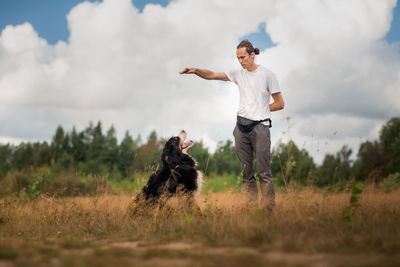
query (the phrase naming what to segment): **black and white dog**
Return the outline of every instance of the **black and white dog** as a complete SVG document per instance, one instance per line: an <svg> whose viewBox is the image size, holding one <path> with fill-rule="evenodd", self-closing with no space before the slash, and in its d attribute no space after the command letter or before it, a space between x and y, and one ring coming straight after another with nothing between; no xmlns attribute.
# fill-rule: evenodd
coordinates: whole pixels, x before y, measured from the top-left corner
<svg viewBox="0 0 400 267"><path fill-rule="evenodd" d="M163 167L151 175L147 183L136 197L134 201L135 210L141 209L143 213L147 207L153 207L156 205L161 205L160 201L161 197L165 200L177 194L181 194L189 198L187 202L193 204L195 199L200 193L203 181L203 176L201 172L196 170L197 162L186 151L193 145L193 141L191 140L184 142L186 138L186 133L183 129L178 136L171 137L165 144L161 158Z"/></svg>

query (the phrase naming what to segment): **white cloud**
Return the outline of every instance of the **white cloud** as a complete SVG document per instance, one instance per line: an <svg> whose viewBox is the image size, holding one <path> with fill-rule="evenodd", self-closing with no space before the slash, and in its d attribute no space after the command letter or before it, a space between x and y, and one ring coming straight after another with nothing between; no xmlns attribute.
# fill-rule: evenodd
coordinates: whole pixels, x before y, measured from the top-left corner
<svg viewBox="0 0 400 267"><path fill-rule="evenodd" d="M266 22L266 29L276 46L263 51L256 60L275 72L280 81L287 108L274 114L273 140L278 141L285 126L284 117L291 116L296 124L290 135L300 144L304 140L328 138L333 130L341 133L330 150L336 151L349 139L356 146L362 138L377 138L377 126L400 112L400 106L396 100L400 98L400 58L395 46L385 43L383 38L389 29L395 0L381 1L274 1L252 1L245 4L241 1L215 0L175 0L166 7L148 4L140 14L129 0L106 0L101 3L84 2L73 8L67 16L70 33L69 41L50 45L38 35L29 23L16 26L7 26L0 36L0 121L6 128L0 127L0 137L50 139L58 123L69 129L74 125L83 128L90 121L103 120L105 128L114 124L120 137L127 128L134 135L146 136L153 128L162 136L170 136L183 128L187 130L191 139L202 139L214 149L217 141L232 138L238 94L234 84L203 80L192 76L182 76L177 73L185 66L195 66L221 71L239 66L235 59L235 48L239 37L257 30L260 23Z"/></svg>
<svg viewBox="0 0 400 267"><path fill-rule="evenodd" d="M326 142L335 144L325 147L326 152L333 153L344 144L348 144L353 150L355 157L360 142L366 139L376 139L379 133L375 129L394 116L400 114L400 91L398 86L400 82L400 56L393 47L384 41L385 34L389 31L392 13L396 1L295 1L278 1L277 6L277 15L266 20L267 30L276 46L261 54L259 61L274 70L281 82L286 104L286 114L290 114L296 125L292 130L292 137L309 150L316 149L311 144L317 142L322 143ZM323 155L319 155L316 161L321 162ZM329 135L338 132L334 139Z"/></svg>

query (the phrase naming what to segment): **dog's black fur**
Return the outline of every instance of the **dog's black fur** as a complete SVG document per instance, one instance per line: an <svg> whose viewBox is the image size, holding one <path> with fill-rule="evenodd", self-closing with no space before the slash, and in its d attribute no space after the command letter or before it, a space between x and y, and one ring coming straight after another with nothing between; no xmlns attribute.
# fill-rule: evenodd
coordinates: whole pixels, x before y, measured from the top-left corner
<svg viewBox="0 0 400 267"><path fill-rule="evenodd" d="M186 143L182 143L186 137L186 133L182 130L179 136L171 137L165 144L161 158L162 162L162 168L153 173L146 184L141 191L135 198L135 204L143 206L156 205L162 196L168 198L179 193L183 194L193 200L196 194L197 195L201 189L202 181L202 174L196 170L197 163L191 156L186 153L187 149L192 145L192 140Z"/></svg>

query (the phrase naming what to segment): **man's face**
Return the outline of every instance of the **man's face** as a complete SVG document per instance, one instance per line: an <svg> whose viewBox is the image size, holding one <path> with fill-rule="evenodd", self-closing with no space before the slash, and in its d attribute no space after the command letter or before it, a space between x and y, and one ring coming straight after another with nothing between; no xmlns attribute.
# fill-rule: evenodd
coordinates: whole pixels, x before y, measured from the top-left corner
<svg viewBox="0 0 400 267"><path fill-rule="evenodd" d="M239 62L244 69L247 69L254 64L254 52L253 52L250 54L247 52L245 47L242 47L237 49L237 57Z"/></svg>

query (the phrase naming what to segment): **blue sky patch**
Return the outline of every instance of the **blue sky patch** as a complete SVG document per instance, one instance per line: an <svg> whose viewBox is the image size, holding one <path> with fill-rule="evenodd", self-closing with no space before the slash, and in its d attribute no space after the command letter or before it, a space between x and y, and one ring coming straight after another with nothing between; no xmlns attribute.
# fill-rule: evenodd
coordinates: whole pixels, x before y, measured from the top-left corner
<svg viewBox="0 0 400 267"><path fill-rule="evenodd" d="M157 4L162 6L165 7L168 5L171 0L134 0L132 1L134 5L139 11L140 12L142 12L145 6L146 5L151 3L152 4Z"/></svg>
<svg viewBox="0 0 400 267"><path fill-rule="evenodd" d="M257 32L253 32L238 39L242 40L247 39L252 43L254 47L257 47L262 51L270 47L271 47L275 46L270 37L266 32L266 23L264 22L258 26L258 28Z"/></svg>
<svg viewBox="0 0 400 267"><path fill-rule="evenodd" d="M390 29L385 38L389 43L400 42L400 6L398 1L397 4L397 5L393 12L393 17Z"/></svg>

